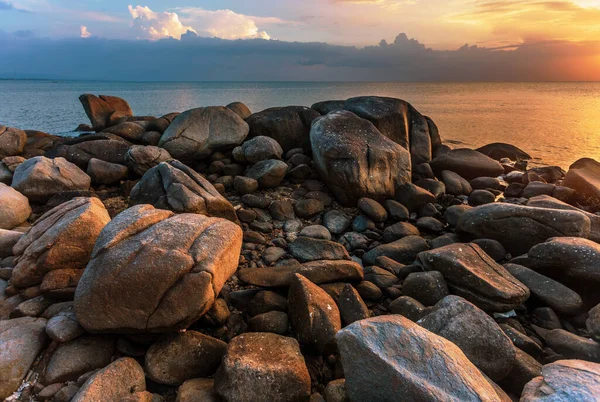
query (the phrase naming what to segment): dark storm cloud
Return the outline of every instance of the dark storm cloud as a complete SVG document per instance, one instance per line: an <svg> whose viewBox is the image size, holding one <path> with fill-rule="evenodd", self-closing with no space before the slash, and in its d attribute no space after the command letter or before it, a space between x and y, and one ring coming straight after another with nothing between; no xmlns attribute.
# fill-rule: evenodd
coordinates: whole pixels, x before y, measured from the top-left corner
<svg viewBox="0 0 600 402"><path fill-rule="evenodd" d="M153 42L145 41L108 40L99 38L52 40L0 32L0 78L39 78L95 80L184 81L266 81L304 80L325 81L490 81L585 80L600 79L600 68L583 68L583 63L600 55L599 43L585 42L573 43L556 41L508 45L496 50L466 45L457 50L443 51L432 50L402 34L392 44L382 41L379 45L362 48L324 44L257 40L239 40L233 41L198 37L192 34L184 34L181 41L169 39Z"/></svg>

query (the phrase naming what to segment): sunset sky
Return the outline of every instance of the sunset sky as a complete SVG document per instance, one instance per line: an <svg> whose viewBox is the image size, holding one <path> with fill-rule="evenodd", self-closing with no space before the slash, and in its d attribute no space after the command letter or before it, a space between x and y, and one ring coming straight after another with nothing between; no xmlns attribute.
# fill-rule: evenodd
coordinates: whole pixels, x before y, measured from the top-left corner
<svg viewBox="0 0 600 402"><path fill-rule="evenodd" d="M156 41L166 38L180 39L189 30L201 37L228 39L266 39L284 42L321 42L333 45L364 47L378 45L382 39L392 44L398 34L403 33L428 49L455 52L465 44L490 51L519 51L519 60L511 63L525 63L526 55L532 55L539 61L541 51L548 68L546 79L600 80L600 0L545 1L485 0L275 0L206 0L170 1L148 0L141 3L107 0L0 0L0 33L14 41L21 39L54 39L54 43L74 38L111 40ZM506 60L507 55L493 55Z"/></svg>

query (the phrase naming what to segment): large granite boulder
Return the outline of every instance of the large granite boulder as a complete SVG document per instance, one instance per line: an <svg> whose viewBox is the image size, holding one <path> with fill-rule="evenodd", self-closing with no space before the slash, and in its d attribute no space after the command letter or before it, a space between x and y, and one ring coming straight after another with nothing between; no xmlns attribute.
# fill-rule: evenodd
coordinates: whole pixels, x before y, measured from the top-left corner
<svg viewBox="0 0 600 402"><path fill-rule="evenodd" d="M526 152L515 146L511 144L503 143L490 143L475 150L495 160L500 160L504 158L508 158L514 161L527 160L531 159L531 156Z"/></svg>
<svg viewBox="0 0 600 402"><path fill-rule="evenodd" d="M27 134L23 131L19 129L15 128L7 127L0 124L0 159L9 156L21 155L25 147L27 140Z"/></svg>
<svg viewBox="0 0 600 402"><path fill-rule="evenodd" d="M22 224L28 219L32 211L27 198L19 192L3 183L0 183L0 229L12 229Z"/></svg>
<svg viewBox="0 0 600 402"><path fill-rule="evenodd" d="M241 145L241 151L240 155L243 155L243 161L250 163L255 163L266 160L273 159L281 159L283 154L283 150L278 142L274 138L263 136L257 136L245 142Z"/></svg>
<svg viewBox="0 0 600 402"><path fill-rule="evenodd" d="M308 400L311 390L311 379L305 362L297 341L292 338L269 333L246 333L234 338L229 344L222 363L215 377L215 391L225 400L231 402L280 402Z"/></svg>
<svg viewBox="0 0 600 402"><path fill-rule="evenodd" d="M534 378L525 387L521 396L520 402L539 402L598 401L600 393L600 364L579 360L561 360L545 365L542 369L542 376Z"/></svg>
<svg viewBox="0 0 600 402"><path fill-rule="evenodd" d="M511 372L515 358L515 350L511 340L491 317L471 303L460 297L451 295L446 297L436 304L428 314L417 323L424 328L454 343L464 352L468 359L494 381L501 380Z"/></svg>
<svg viewBox="0 0 600 402"><path fill-rule="evenodd" d="M600 295L597 290L600 285L600 245L590 240L574 237L565 237L561 238L552 238L531 248L524 263L528 267L557 280L580 294L586 303L593 305L600 302Z"/></svg>
<svg viewBox="0 0 600 402"><path fill-rule="evenodd" d="M0 321L0 400L6 398L19 388L23 379L27 374L31 366L47 342L47 338L45 330L46 320L42 318L23 317L14 319Z"/></svg>
<svg viewBox="0 0 600 402"><path fill-rule="evenodd" d="M125 161L125 155L130 147L129 143L123 141L108 139L98 139L100 140L85 141L69 146L66 155L66 159L81 168L86 169L90 160L93 158L112 163L124 165Z"/></svg>
<svg viewBox="0 0 600 402"><path fill-rule="evenodd" d="M393 198L397 186L410 182L411 178L410 155L406 149L385 136L370 122L347 111L337 111L317 119L313 124L310 135L315 166L324 181L340 203L347 205L355 205L359 198L365 197L381 200Z"/></svg>
<svg viewBox="0 0 600 402"><path fill-rule="evenodd" d="M529 199L526 205L532 207L552 209L558 209L576 211L583 213L589 218L591 223L590 230L589 239L596 242L600 242L600 215L588 212L566 203L548 195L539 195Z"/></svg>
<svg viewBox="0 0 600 402"><path fill-rule="evenodd" d="M102 131L104 128L112 126L120 122L124 121L133 114L129 104L123 99L113 96L100 95L99 97L91 94L82 94L79 98L89 119L95 131Z"/></svg>
<svg viewBox="0 0 600 402"><path fill-rule="evenodd" d="M581 193L589 197L593 197L600 198L600 163L590 158L581 158L570 166L563 183L566 186L572 188Z"/></svg>
<svg viewBox="0 0 600 402"><path fill-rule="evenodd" d="M346 380L346 391L351 401L421 401L425 402L446 401L471 401L475 402L488 401L500 402L493 387L457 346L451 342L427 330L399 315L388 315L358 321L341 330L336 337Z"/></svg>
<svg viewBox="0 0 600 402"><path fill-rule="evenodd" d="M91 183L90 177L82 170L62 157L51 159L42 156L38 156L27 160L18 166L14 173L12 187L28 198L31 202L40 203L44 203L54 195L60 192L67 191L88 190Z"/></svg>
<svg viewBox="0 0 600 402"><path fill-rule="evenodd" d="M116 135L130 142L139 143L143 141L144 135L146 131L145 124L140 124L146 122L140 122L126 121L106 129L102 131L105 133L108 133Z"/></svg>
<svg viewBox="0 0 600 402"><path fill-rule="evenodd" d="M417 257L418 263L427 271L438 271L442 273L447 282L451 292L463 297L485 311L496 312L505 312L513 309L525 301L530 294L526 286L513 277L505 268L498 264L477 245L473 243L466 244L455 243L449 245L420 253Z"/></svg>
<svg viewBox="0 0 600 402"><path fill-rule="evenodd" d="M198 214L185 214L175 215L170 211L156 209L149 205L139 205L130 208L116 216L102 231L93 250L92 258L79 282L75 295L75 309L81 325L90 332L163 332L186 328L197 320L209 310L225 282L236 271L242 242L242 230L235 224L220 218L212 218Z"/></svg>
<svg viewBox="0 0 600 402"><path fill-rule="evenodd" d="M209 181L200 174L177 160L163 162L148 170L130 193L130 205L150 204L160 209L168 209L178 213L192 213L201 214L228 219L233 222L237 222L237 216L231 203L220 194Z"/></svg>
<svg viewBox="0 0 600 402"><path fill-rule="evenodd" d="M165 131L159 141L158 146L167 150L171 156L184 162L192 162L209 157L213 151L228 149L241 144L248 134L249 130L248 124L232 111L224 107L211 106L192 109L178 115Z"/></svg>
<svg viewBox="0 0 600 402"><path fill-rule="evenodd" d="M250 128L250 137L265 136L275 139L281 146L284 152L288 151L295 148L302 148L309 153L311 148L310 143L309 133L314 119L320 116L318 112L307 107L299 106L289 106L287 107L280 107L270 108L251 115L246 120Z"/></svg>
<svg viewBox="0 0 600 402"><path fill-rule="evenodd" d="M437 135L437 128L431 119L424 117L409 103L399 99L374 96L365 96L347 99L343 107L364 119L371 121L380 132L393 141L410 151L413 166L430 162L432 158L432 147L438 145L436 139L431 137Z"/></svg>
<svg viewBox="0 0 600 402"><path fill-rule="evenodd" d="M252 113L248 106L241 102L233 102L229 104L225 107L231 110L244 120L245 120L252 115Z"/></svg>
<svg viewBox="0 0 600 402"><path fill-rule="evenodd" d="M480 177L496 177L504 173L504 168L500 163L477 151L466 148L459 148L441 154L437 156L431 162L431 166L436 175L440 175L443 170L448 170L456 173L467 180L471 180Z"/></svg>
<svg viewBox="0 0 600 402"><path fill-rule="evenodd" d="M107 366L93 374L81 387L70 402L93 402L116 401L123 401L137 392L145 391L146 387L144 372L141 366L135 359L128 357L123 357L113 362Z"/></svg>
<svg viewBox="0 0 600 402"><path fill-rule="evenodd" d="M130 170L135 174L142 177L148 170L161 163L172 159L171 155L164 149L154 146L147 146L135 145L130 147L125 155L125 163Z"/></svg>
<svg viewBox="0 0 600 402"><path fill-rule="evenodd" d="M457 233L470 238L483 238L497 240L505 247L507 251L516 256L527 253L532 246L543 242L552 237L589 237L591 225L590 220L585 214L577 211L538 208L504 203L493 203L469 209L461 216L456 227Z"/></svg>
<svg viewBox="0 0 600 402"><path fill-rule="evenodd" d="M110 220L108 213L101 201L96 198L79 197L55 207L40 217L33 226L17 243L13 248L16 264L13 271L11 281L13 285L22 288L41 284L45 275L52 271L64 269L83 269L89 261L94 245L101 231Z"/></svg>

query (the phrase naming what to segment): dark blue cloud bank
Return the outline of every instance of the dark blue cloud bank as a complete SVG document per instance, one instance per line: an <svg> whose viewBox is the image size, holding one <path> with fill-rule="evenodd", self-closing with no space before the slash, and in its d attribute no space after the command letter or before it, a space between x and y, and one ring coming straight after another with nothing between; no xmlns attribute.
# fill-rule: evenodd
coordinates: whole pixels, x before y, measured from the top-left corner
<svg viewBox="0 0 600 402"><path fill-rule="evenodd" d="M200 37L189 33L184 35L181 40L167 39L156 41L131 41L96 38L55 40L34 37L26 32L10 33L0 32L0 78L17 78L144 81L402 81L524 81L547 80L600 80L599 68L584 68L582 64L599 56L598 43L541 42L516 45L505 49L489 49L466 45L456 50L444 51L432 50L401 33L393 43L382 42L376 46L361 48L325 44L256 40L226 40Z"/></svg>

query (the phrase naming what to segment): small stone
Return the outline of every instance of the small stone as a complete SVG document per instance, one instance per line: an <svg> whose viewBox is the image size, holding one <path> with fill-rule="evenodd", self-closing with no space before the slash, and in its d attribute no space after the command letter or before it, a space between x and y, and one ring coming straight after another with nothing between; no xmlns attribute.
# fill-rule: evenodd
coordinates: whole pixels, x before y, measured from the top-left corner
<svg viewBox="0 0 600 402"><path fill-rule="evenodd" d="M351 221L349 217L341 211L337 210L331 210L324 214L323 220L323 224L331 233L336 234L342 234L347 230L351 223Z"/></svg>
<svg viewBox="0 0 600 402"><path fill-rule="evenodd" d="M294 208L297 216L304 219L310 218L324 211L324 207L323 203L319 200L315 199L306 199L300 201L296 204Z"/></svg>
<svg viewBox="0 0 600 402"><path fill-rule="evenodd" d="M285 221L295 219L294 207L290 201L284 200L275 200L270 204L269 211L274 220Z"/></svg>
<svg viewBox="0 0 600 402"><path fill-rule="evenodd" d="M319 225L312 225L304 228L300 231L299 236L303 236L312 238L316 239L327 240L331 240L331 234L327 228L323 226Z"/></svg>
<svg viewBox="0 0 600 402"><path fill-rule="evenodd" d="M469 200L469 205L473 206L477 206L492 203L495 201L496 196L489 191L485 190L475 190L470 193L468 200Z"/></svg>
<svg viewBox="0 0 600 402"><path fill-rule="evenodd" d="M283 335L288 332L288 317L286 313L279 311L272 311L261 314L255 316L248 321L248 327L250 332L268 332Z"/></svg>
<svg viewBox="0 0 600 402"><path fill-rule="evenodd" d="M410 216L410 213L406 207L402 204L397 201L393 200L386 200L383 204L388 213L389 218L402 221L404 220L408 220Z"/></svg>
<svg viewBox="0 0 600 402"><path fill-rule="evenodd" d="M366 197L362 197L364 198L359 199L357 205L360 210L371 219L376 222L384 222L387 218L387 212L383 206L376 201Z"/></svg>
<svg viewBox="0 0 600 402"><path fill-rule="evenodd" d="M448 287L442 274L437 271L430 271L428 272L417 272L409 274L404 281L402 287L403 294L412 298L427 306L433 306L449 294Z"/></svg>
<svg viewBox="0 0 600 402"><path fill-rule="evenodd" d="M252 178L247 177L243 176L236 176L234 179L233 186L236 191L241 195L250 194L258 190L259 185L258 181Z"/></svg>
<svg viewBox="0 0 600 402"><path fill-rule="evenodd" d="M400 296L390 303L388 308L391 314L399 314L409 319L414 322L416 322L426 315L429 311L423 304L409 296Z"/></svg>
<svg viewBox="0 0 600 402"><path fill-rule="evenodd" d="M368 318L370 315L368 308L357 291L351 284L345 284L338 298L338 305L342 321L345 326L357 321Z"/></svg>

